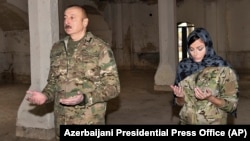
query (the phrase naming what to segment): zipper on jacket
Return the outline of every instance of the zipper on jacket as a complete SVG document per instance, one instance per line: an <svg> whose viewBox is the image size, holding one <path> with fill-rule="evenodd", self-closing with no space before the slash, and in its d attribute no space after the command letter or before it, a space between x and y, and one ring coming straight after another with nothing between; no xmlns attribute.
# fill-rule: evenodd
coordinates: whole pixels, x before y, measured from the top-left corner
<svg viewBox="0 0 250 141"><path fill-rule="evenodd" d="M69 61L67 49L68 39L67 37L64 41L64 48L66 53L67 65L67 76L68 74L68 69Z"/></svg>

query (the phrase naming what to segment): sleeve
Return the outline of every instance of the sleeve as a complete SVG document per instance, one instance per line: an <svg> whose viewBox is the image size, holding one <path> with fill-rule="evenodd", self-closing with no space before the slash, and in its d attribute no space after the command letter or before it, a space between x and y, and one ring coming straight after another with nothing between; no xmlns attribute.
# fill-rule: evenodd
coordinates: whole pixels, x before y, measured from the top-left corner
<svg viewBox="0 0 250 141"><path fill-rule="evenodd" d="M176 74L175 78L174 85L178 86L178 84L181 80L180 72L181 74L180 69L181 71L181 63L179 63L176 70Z"/></svg>
<svg viewBox="0 0 250 141"><path fill-rule="evenodd" d="M55 88L55 81L54 81L55 79L52 74L51 71L52 73L51 68L49 74L47 81L47 84L46 85L42 91L43 94L46 95L47 99L46 103L49 103L53 101L54 100Z"/></svg>
<svg viewBox="0 0 250 141"><path fill-rule="evenodd" d="M226 69L225 68L221 74L220 79L220 83L221 83L219 91L220 93L220 98L224 99L225 103L225 104L219 108L229 113L234 113L236 111L238 103L239 96L238 95L238 79L236 74L233 69L227 68Z"/></svg>
<svg viewBox="0 0 250 141"><path fill-rule="evenodd" d="M181 70L180 66L180 62L177 67L175 79L174 84L176 86L178 86L178 84L180 81L180 68ZM173 98L172 102L174 106L179 105L178 103L177 105L176 98L177 98L175 94L173 93L172 92Z"/></svg>
<svg viewBox="0 0 250 141"><path fill-rule="evenodd" d="M111 48L107 47L105 47L101 52L99 56L99 62L98 64L101 69L100 72L100 84L96 85L96 86L95 90L89 93L85 93L84 96L84 100L82 104L81 105L89 106L96 103L107 101L118 96L120 92L120 84L117 67Z"/></svg>
<svg viewBox="0 0 250 141"><path fill-rule="evenodd" d="M53 53L53 48L56 45L54 44L55 45L52 48L50 55L50 67L48 76L47 80L47 84L46 85L42 91L43 94L47 96L47 100L46 103L52 102L54 99L56 88L56 78L54 73L52 73L56 71L57 70L53 70L52 64L53 64L54 59L57 54L55 53Z"/></svg>

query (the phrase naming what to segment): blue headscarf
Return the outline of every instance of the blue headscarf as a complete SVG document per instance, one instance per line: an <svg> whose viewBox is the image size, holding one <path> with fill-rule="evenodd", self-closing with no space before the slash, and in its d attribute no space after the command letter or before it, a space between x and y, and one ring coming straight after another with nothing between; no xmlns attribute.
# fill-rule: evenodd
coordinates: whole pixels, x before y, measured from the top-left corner
<svg viewBox="0 0 250 141"><path fill-rule="evenodd" d="M195 62L193 59L191 54L190 53L190 49L188 45L188 50L189 58L185 58L179 62L176 75L175 84L176 85L185 78L190 75L198 71L210 66L214 67L221 66L227 66L231 67L229 63L227 62L221 57L217 55L216 54L213 47L213 43L211 38L209 34L206 29L202 28L195 28L188 36L187 42L189 46L191 43L191 39L195 36L199 38L205 43L206 53L204 57L201 62Z"/></svg>

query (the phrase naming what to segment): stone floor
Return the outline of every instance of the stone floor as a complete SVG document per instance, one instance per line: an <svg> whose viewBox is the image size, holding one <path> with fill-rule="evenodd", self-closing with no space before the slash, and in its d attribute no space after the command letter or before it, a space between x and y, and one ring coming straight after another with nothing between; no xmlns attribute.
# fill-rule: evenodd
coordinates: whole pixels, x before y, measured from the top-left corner
<svg viewBox="0 0 250 141"><path fill-rule="evenodd" d="M151 70L137 70L135 71L120 71L121 89L121 93L119 97L112 100L108 102L107 117L107 124L174 124L178 124L178 119L177 115L179 110L172 110L171 106L171 102L172 96L170 92L164 92L154 91L154 77L155 71ZM29 87L29 85L21 84L0 84L0 108L1 106L0 115L0 141L45 141L43 140L15 137L15 128L17 112L19 106L23 98L24 98L25 92ZM238 118L229 121L234 124L250 124L250 105L249 107L250 101L250 78L244 75L240 75L240 99L238 109Z"/></svg>

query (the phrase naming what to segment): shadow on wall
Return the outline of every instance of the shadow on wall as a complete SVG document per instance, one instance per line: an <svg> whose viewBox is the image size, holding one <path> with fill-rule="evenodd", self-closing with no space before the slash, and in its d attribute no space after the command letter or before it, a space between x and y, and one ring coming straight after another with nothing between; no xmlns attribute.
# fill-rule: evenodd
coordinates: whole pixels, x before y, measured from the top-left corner
<svg viewBox="0 0 250 141"><path fill-rule="evenodd" d="M9 69L4 70L1 74L1 82L6 83L14 83L14 71L13 64L10 64L8 68Z"/></svg>
<svg viewBox="0 0 250 141"><path fill-rule="evenodd" d="M7 69L0 73L0 83L16 83L25 84L29 84L31 83L31 79L29 75L17 74L14 73L14 71L13 64L10 64L8 68L9 69Z"/></svg>
<svg viewBox="0 0 250 141"><path fill-rule="evenodd" d="M148 52L146 53L138 53L137 56L138 54L138 58L141 62L143 60L149 63L153 66L155 66L155 68L157 68L159 61L159 53L158 52L154 52L152 53Z"/></svg>

